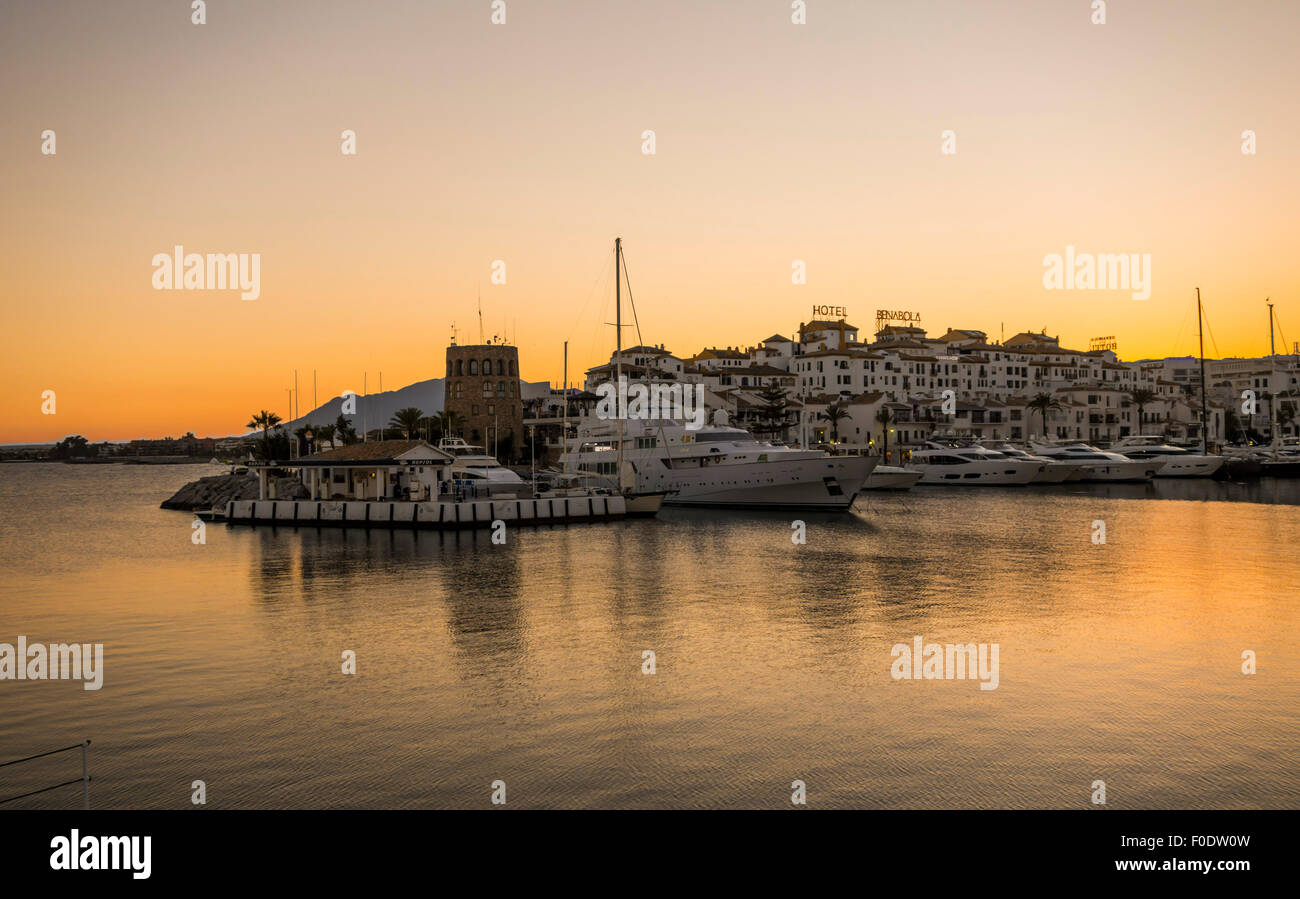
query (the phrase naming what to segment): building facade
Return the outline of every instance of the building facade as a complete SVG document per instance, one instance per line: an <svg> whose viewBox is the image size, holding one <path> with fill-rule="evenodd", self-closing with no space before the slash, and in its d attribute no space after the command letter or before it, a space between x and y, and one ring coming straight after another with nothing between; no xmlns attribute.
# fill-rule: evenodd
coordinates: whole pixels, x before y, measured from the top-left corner
<svg viewBox="0 0 1300 899"><path fill-rule="evenodd" d="M503 343L474 345L451 345L447 347L444 410L457 416L456 430L470 443L482 446L504 463L514 462L524 450L523 407L517 348Z"/></svg>

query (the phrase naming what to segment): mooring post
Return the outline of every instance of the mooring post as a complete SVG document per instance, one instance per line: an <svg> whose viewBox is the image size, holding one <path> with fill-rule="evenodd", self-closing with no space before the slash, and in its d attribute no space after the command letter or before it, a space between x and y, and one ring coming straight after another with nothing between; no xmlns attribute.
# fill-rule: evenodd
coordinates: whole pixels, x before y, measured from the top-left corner
<svg viewBox="0 0 1300 899"><path fill-rule="evenodd" d="M91 741L87 739L81 744L82 756L83 805L84 810L89 810L89 794L88 790L89 784L89 780L87 760L87 750Z"/></svg>

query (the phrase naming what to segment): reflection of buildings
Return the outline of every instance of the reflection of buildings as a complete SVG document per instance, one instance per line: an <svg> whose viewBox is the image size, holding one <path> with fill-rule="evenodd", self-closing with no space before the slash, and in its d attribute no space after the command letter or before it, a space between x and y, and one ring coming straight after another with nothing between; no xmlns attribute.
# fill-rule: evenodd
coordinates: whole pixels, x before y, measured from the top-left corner
<svg viewBox="0 0 1300 899"><path fill-rule="evenodd" d="M447 347L444 410L455 413L458 418L457 428L470 443L484 446L488 452L507 462L512 461L521 454L524 442L522 395L518 369L518 352L516 347L500 343L460 346L453 344Z"/></svg>

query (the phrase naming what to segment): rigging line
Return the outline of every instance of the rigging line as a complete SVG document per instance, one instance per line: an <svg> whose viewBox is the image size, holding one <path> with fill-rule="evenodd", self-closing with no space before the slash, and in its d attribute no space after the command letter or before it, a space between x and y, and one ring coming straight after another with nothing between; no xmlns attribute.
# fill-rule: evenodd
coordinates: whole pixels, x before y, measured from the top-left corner
<svg viewBox="0 0 1300 899"><path fill-rule="evenodd" d="M1215 341L1208 313L1203 311L1205 326L1208 331L1211 338L1212 344L1215 354L1215 358L1220 358L1218 349L1217 348L1217 342Z"/></svg>
<svg viewBox="0 0 1300 899"><path fill-rule="evenodd" d="M634 300L630 284L630 276L627 271L625 256L622 256L622 263L623 273L629 297L629 302L633 313L635 326L637 331L638 345L643 346L645 345L640 329Z"/></svg>
<svg viewBox="0 0 1300 899"><path fill-rule="evenodd" d="M606 274L607 262L602 256L602 260L599 265L597 271L583 305L579 312L574 318L569 332L566 336L567 339L573 339L573 332L576 328L578 323L589 304L593 296L597 295L597 288L603 284Z"/></svg>
<svg viewBox="0 0 1300 899"><path fill-rule="evenodd" d="M1286 349L1289 345L1287 341L1280 322L1280 318L1274 314L1274 318L1279 334L1282 338L1284 347L1284 353L1278 355L1292 355L1294 354L1285 352Z"/></svg>

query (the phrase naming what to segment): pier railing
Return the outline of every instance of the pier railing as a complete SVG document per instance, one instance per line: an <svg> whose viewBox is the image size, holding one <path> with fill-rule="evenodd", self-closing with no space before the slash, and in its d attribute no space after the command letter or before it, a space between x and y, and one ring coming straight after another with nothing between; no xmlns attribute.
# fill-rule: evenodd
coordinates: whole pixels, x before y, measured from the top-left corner
<svg viewBox="0 0 1300 899"><path fill-rule="evenodd" d="M89 785L91 778L88 773L87 750L91 742L88 738L81 743L48 751L27 757L0 763L0 768L23 763L61 753L81 749L82 773L81 777L59 783L21 794L0 799L0 805L43 793L78 783L82 783L83 803L83 809L89 810Z"/></svg>

